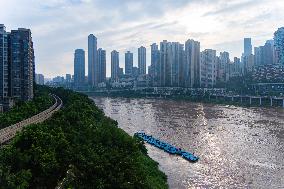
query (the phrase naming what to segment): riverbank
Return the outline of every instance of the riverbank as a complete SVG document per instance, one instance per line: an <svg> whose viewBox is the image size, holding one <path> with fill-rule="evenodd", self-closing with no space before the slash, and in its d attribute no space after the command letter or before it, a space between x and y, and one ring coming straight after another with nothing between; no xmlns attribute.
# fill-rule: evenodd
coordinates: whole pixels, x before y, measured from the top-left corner
<svg viewBox="0 0 284 189"><path fill-rule="evenodd" d="M27 127L20 133L6 146L0 150L0 186L7 189L22 188L53 188L57 187L62 188L129 188L168 188L166 175L158 169L158 164L147 155L147 151L144 145L121 129L117 127L117 122L108 117L85 95L68 90L47 88L52 93L60 97L63 101L64 107L53 115L52 118L40 124L31 125Z"/></svg>
<svg viewBox="0 0 284 189"><path fill-rule="evenodd" d="M201 95L162 95L147 95L139 93L135 93L134 91L126 91L128 92L124 92L102 93L94 93L96 92L84 93L91 96L108 97L116 98L117 97L129 98L136 99L134 98L159 99L165 99L178 100L176 101L183 100L192 102L207 103L215 104L228 105L232 105L240 107L279 107L283 107L283 101L281 100L277 102L275 102L271 105L271 100L267 98L262 100L260 104L259 100L259 96L251 101L249 101L249 98L242 100L241 99L235 100L232 101L232 98L221 97L217 98L215 97L217 96L209 96L209 94Z"/></svg>

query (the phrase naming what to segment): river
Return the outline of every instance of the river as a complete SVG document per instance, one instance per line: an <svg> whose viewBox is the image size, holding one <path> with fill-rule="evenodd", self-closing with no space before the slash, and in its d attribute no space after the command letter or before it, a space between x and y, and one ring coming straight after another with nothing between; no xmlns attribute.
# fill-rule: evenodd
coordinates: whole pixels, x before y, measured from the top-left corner
<svg viewBox="0 0 284 189"><path fill-rule="evenodd" d="M106 115L118 121L120 127L131 135L138 131L143 131L156 137L195 154L201 159L196 163L191 163L179 157L167 154L161 150L147 144L146 146L150 157L159 163L160 168L168 177L169 187L173 189L218 188L284 188L284 108L249 108L211 104L196 103L185 101L179 101L159 99L134 99L99 97L94 97L95 103L104 111Z"/></svg>

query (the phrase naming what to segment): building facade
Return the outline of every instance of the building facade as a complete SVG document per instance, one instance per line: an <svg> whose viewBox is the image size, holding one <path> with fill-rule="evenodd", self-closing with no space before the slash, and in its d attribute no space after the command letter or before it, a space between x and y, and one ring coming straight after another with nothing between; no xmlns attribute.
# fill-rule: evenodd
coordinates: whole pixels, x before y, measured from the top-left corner
<svg viewBox="0 0 284 189"><path fill-rule="evenodd" d="M160 78L160 52L156 43L153 43L151 46L151 63L149 71L149 74L151 78L151 85L154 86L159 86L161 85Z"/></svg>
<svg viewBox="0 0 284 189"><path fill-rule="evenodd" d="M230 62L229 53L227 52L220 52L219 60L217 66L217 81L221 82L225 82L229 80L229 66Z"/></svg>
<svg viewBox="0 0 284 189"><path fill-rule="evenodd" d="M201 87L206 88L211 88L215 86L216 84L216 50L209 49L205 49L205 50L201 52L201 72L200 77Z"/></svg>
<svg viewBox="0 0 284 189"><path fill-rule="evenodd" d="M139 75L145 75L146 73L146 48L142 46L139 48L138 49L138 63Z"/></svg>
<svg viewBox="0 0 284 189"><path fill-rule="evenodd" d="M101 48L99 48L97 53L98 57L98 83L105 83L106 81L106 51Z"/></svg>
<svg viewBox="0 0 284 189"><path fill-rule="evenodd" d="M114 49L111 53L111 78L113 81L117 81L119 78L120 67L119 66L119 52L118 52L115 50Z"/></svg>
<svg viewBox="0 0 284 189"><path fill-rule="evenodd" d="M274 34L274 42L276 54L277 59L277 63L284 65L284 27L282 27L278 29Z"/></svg>
<svg viewBox="0 0 284 189"><path fill-rule="evenodd" d="M34 52L31 31L28 29L22 28L17 29L19 30L12 30L10 34L10 41L9 45L10 53L10 96L24 101L32 99L34 95L33 92L33 84L35 76L34 75Z"/></svg>
<svg viewBox="0 0 284 189"><path fill-rule="evenodd" d="M132 53L129 51L128 50L125 54L125 75L128 76L132 77L133 71L133 53Z"/></svg>
<svg viewBox="0 0 284 189"><path fill-rule="evenodd" d="M85 51L82 49L77 49L75 50L74 59L74 83L75 87L79 87L85 84Z"/></svg>
<svg viewBox="0 0 284 189"><path fill-rule="evenodd" d="M251 38L244 38L244 55L247 56L252 54L252 47Z"/></svg>
<svg viewBox="0 0 284 189"><path fill-rule="evenodd" d="M160 42L160 71L159 75L160 85L162 87L167 87L171 86L171 78L172 58L171 43L166 40L162 40L164 41Z"/></svg>
<svg viewBox="0 0 284 189"><path fill-rule="evenodd" d="M185 84L184 82L185 87L200 87L200 43L197 41L191 40L187 40L185 43L185 57L184 74L184 78Z"/></svg>
<svg viewBox="0 0 284 189"><path fill-rule="evenodd" d="M99 73L98 69L98 65L97 48L97 38L92 34L91 33L88 37L88 84L91 86L97 86L98 82L98 73Z"/></svg>
<svg viewBox="0 0 284 189"><path fill-rule="evenodd" d="M0 101L1 103L1 99L8 97L8 92L9 79L8 60L8 34L7 34L5 26L2 24L0 24Z"/></svg>

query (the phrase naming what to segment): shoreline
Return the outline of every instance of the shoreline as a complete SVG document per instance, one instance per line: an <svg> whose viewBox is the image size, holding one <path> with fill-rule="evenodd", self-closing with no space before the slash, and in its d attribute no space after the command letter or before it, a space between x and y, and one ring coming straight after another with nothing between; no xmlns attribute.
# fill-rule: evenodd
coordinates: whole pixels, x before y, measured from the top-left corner
<svg viewBox="0 0 284 189"><path fill-rule="evenodd" d="M109 94L105 94L93 92L84 93L86 92L83 93L91 97L108 97L117 98L138 99L152 99L169 100L182 101L182 100L191 102L202 103L210 104L225 105L231 105L239 107L250 108L257 108L261 107L266 108L282 108L282 104L280 102L276 105L271 106L270 101L264 100L260 106L259 103L254 101L250 104L249 102L243 102L233 101L222 99L213 99L208 97L196 96L163 96L165 97L158 96L160 97L154 96L147 96L139 94L134 94L136 95L130 94L113 94L115 93Z"/></svg>

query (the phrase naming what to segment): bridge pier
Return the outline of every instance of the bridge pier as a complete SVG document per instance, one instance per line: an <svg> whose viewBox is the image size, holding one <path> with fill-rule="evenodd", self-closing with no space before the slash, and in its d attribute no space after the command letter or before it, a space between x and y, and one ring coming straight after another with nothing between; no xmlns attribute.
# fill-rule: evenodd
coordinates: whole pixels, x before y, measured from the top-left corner
<svg viewBox="0 0 284 189"><path fill-rule="evenodd" d="M259 104L261 107L262 103L262 100L260 96L259 100Z"/></svg>
<svg viewBox="0 0 284 189"><path fill-rule="evenodd" d="M273 106L273 100L270 96L270 106Z"/></svg>
<svg viewBox="0 0 284 189"><path fill-rule="evenodd" d="M250 101L249 99L250 105L252 104L252 99L253 98L249 97Z"/></svg>

